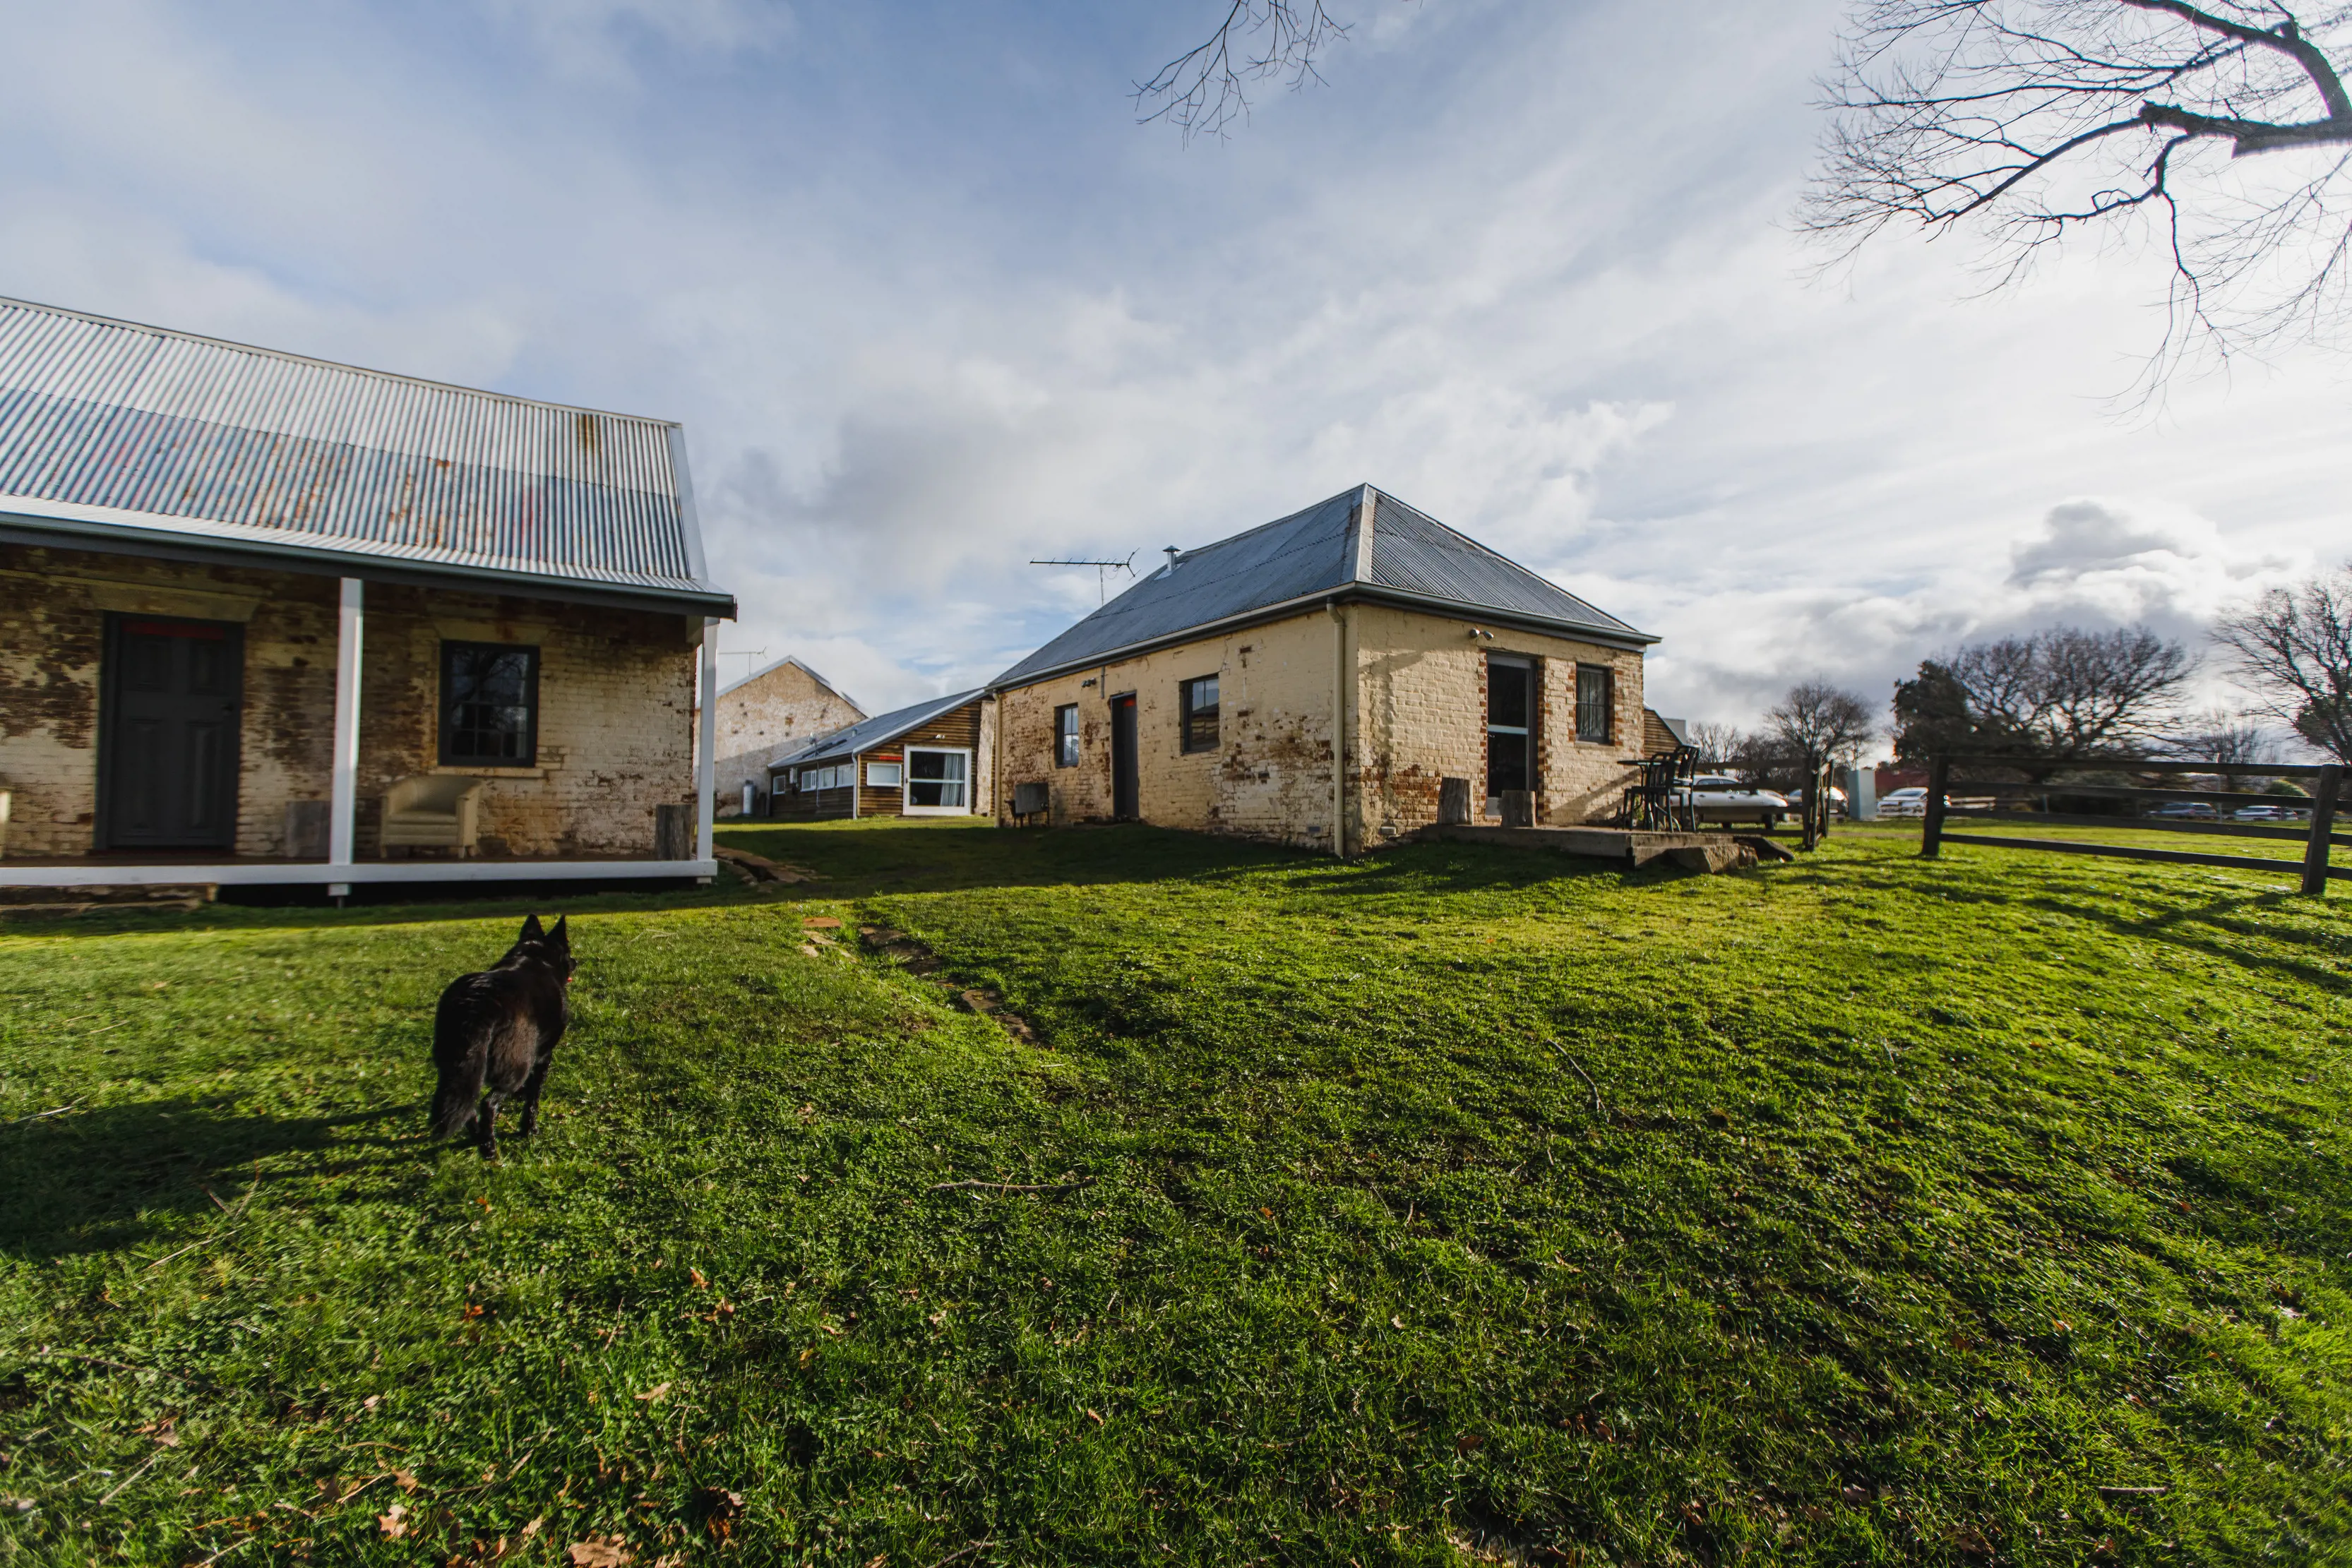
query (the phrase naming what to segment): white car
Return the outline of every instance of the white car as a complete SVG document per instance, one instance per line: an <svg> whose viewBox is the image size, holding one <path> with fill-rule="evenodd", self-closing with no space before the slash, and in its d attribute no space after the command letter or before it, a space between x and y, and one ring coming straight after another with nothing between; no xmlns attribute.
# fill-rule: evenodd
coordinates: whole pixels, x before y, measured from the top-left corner
<svg viewBox="0 0 2352 1568"><path fill-rule="evenodd" d="M1925 817L1927 789L1923 787L1906 787L1894 790L1880 798L1876 804L1877 814L1883 818Z"/></svg>
<svg viewBox="0 0 2352 1568"><path fill-rule="evenodd" d="M2307 818L2308 812L2288 805L2273 805L2258 803L2241 807L2231 813L2235 821L2250 822L2300 822Z"/></svg>
<svg viewBox="0 0 2352 1568"><path fill-rule="evenodd" d="M1698 775L1687 789L1677 792L1677 803L1689 806L1699 822L1757 821L1769 828L1777 826L1782 815L1792 810L1785 796L1724 775Z"/></svg>

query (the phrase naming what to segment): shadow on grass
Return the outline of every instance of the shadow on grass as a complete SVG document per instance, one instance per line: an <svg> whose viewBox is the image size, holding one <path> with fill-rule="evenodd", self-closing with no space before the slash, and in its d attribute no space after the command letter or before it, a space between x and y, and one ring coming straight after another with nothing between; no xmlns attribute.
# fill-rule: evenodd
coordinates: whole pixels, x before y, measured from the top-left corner
<svg viewBox="0 0 2352 1568"><path fill-rule="evenodd" d="M242 1212L247 1192L289 1179L357 1173L405 1159L419 1139L379 1125L394 1119L415 1120L406 1108L306 1116L275 1116L214 1101L182 1097L92 1108L0 1128L0 1255L29 1260L120 1249L143 1240L168 1220L207 1211L226 1221L230 1211ZM260 1165L291 1153L337 1156L329 1161L306 1162L300 1170L265 1172Z"/></svg>

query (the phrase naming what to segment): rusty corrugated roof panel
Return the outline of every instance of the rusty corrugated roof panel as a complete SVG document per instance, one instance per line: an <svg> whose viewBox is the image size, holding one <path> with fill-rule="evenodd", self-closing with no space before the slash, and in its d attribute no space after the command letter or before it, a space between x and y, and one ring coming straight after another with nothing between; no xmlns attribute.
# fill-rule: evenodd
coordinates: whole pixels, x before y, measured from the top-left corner
<svg viewBox="0 0 2352 1568"><path fill-rule="evenodd" d="M1228 621L1337 597L1386 599L1445 613L1497 615L1563 632L1638 646L1656 641L1457 531L1366 485L1280 519L1176 557L1169 567L1154 572L996 678L991 689L1022 685L1055 673L1122 657Z"/></svg>
<svg viewBox="0 0 2352 1568"><path fill-rule="evenodd" d="M706 581L679 428L669 422L576 408L376 371L0 298L0 515L98 528L153 532L290 553L368 558L546 586L568 583L719 606L726 597Z"/></svg>

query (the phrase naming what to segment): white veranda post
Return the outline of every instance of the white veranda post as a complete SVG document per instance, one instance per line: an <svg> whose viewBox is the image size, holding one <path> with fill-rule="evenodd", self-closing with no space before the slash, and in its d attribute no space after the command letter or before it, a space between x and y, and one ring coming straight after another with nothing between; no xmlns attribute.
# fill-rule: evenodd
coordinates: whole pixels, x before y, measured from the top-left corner
<svg viewBox="0 0 2352 1568"><path fill-rule="evenodd" d="M716 660L719 620L705 618L701 652L701 696L696 772L698 824L696 848L696 860L708 862L713 859L713 818L715 814L715 714L718 688Z"/></svg>
<svg viewBox="0 0 2352 1568"><path fill-rule="evenodd" d="M331 865L349 866L354 862L357 772L363 618L363 581L356 578L341 579L331 798L329 860ZM348 892L346 884L331 884L331 891L339 896Z"/></svg>

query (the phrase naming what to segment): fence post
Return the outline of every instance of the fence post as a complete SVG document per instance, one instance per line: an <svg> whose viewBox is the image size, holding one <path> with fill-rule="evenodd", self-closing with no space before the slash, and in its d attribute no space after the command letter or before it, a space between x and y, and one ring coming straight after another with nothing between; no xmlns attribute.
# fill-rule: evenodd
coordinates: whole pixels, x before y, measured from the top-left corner
<svg viewBox="0 0 2352 1568"><path fill-rule="evenodd" d="M2326 765L2320 769L2315 791L2311 832L2305 855L2301 892L2309 895L2324 895L2328 876L2330 841L2336 815L2336 799L2345 770L2340 765Z"/></svg>
<svg viewBox="0 0 2352 1568"><path fill-rule="evenodd" d="M1949 768L1949 758L1938 753L1932 758L1924 814L1921 854L1923 858L1938 858L1945 812Z"/></svg>

